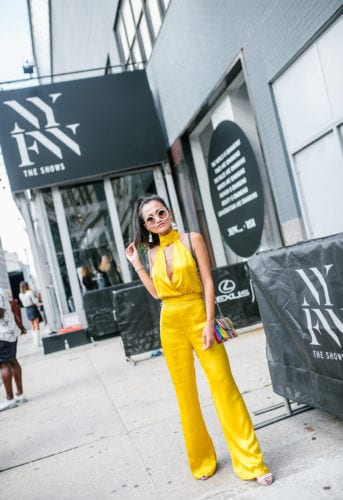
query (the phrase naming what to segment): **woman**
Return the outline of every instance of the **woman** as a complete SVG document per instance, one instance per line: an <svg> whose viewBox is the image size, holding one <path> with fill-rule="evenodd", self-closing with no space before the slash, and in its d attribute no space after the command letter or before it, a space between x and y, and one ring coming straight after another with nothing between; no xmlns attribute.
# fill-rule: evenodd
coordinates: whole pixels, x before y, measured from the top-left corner
<svg viewBox="0 0 343 500"><path fill-rule="evenodd" d="M35 297L27 282L23 281L20 284L20 289L19 298L22 304L26 311L27 318L30 322L32 326L32 332L33 342L35 346L40 346L42 345L40 333L39 328L39 324L42 318L38 309L38 301Z"/></svg>
<svg viewBox="0 0 343 500"><path fill-rule="evenodd" d="M243 480L256 479L260 485L269 486L273 481L273 477L264 463L249 414L233 379L224 345L216 343L214 337L215 297L207 250L202 236L198 233L180 234L172 226L172 214L162 199L156 195L146 194L138 199L134 207L133 218L134 241L126 248L127 257L149 293L156 299L163 299L160 320L161 341L167 364L177 396L188 458L192 473L195 478L205 480L214 474L216 469L216 456L212 441L205 426L198 398L193 361L194 350L206 375L232 460L234 471ZM151 276L147 272L143 266L137 249L142 246L149 249L148 254ZM188 242L192 244L199 271L199 273Z"/></svg>
<svg viewBox="0 0 343 500"><path fill-rule="evenodd" d="M0 411L2 411L16 407L19 403L23 403L28 400L23 393L22 374L22 369L16 357L18 333L22 334L27 333L20 320L18 315L13 314L8 298L2 289L0 289L0 367L1 375L6 395L5 400L0 405ZM17 390L15 395L13 391L13 378Z"/></svg>

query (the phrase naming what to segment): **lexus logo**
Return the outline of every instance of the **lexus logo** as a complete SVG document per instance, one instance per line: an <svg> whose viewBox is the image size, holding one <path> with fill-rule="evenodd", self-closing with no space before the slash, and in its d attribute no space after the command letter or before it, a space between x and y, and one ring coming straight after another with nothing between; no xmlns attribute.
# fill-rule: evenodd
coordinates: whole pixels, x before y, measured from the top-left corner
<svg viewBox="0 0 343 500"><path fill-rule="evenodd" d="M236 285L234 281L227 279L225 279L220 282L218 286L218 290L223 294L228 294L234 291L236 287Z"/></svg>
<svg viewBox="0 0 343 500"><path fill-rule="evenodd" d="M233 280L227 279L223 279L218 285L218 291L221 293L215 297L218 302L225 302L230 299L230 301L240 299L245 297L249 297L250 293L248 289L236 290L236 284ZM254 297L252 294L252 302L254 302Z"/></svg>

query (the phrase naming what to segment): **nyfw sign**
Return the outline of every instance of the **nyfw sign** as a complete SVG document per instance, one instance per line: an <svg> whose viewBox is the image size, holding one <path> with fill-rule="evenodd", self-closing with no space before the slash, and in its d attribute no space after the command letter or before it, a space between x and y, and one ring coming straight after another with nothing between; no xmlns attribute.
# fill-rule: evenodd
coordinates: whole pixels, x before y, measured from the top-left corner
<svg viewBox="0 0 343 500"><path fill-rule="evenodd" d="M34 87L0 93L0 142L11 187L13 192L89 179L102 175L125 171L159 163L166 160L166 147L144 70Z"/></svg>
<svg viewBox="0 0 343 500"><path fill-rule="evenodd" d="M291 399L343 416L343 233L334 236L306 242L297 245L259 253L248 262L267 340L268 363L275 392Z"/></svg>
<svg viewBox="0 0 343 500"><path fill-rule="evenodd" d="M302 292L302 300L301 307L305 316L307 329L309 336L308 340L311 346L315 346L312 351L314 357L318 359L335 360L343 361L343 307L335 307L333 300L330 296L330 280L334 278L335 272L335 268L334 264L328 264L321 268L315 267L311 267L307 269L296 269L305 286ZM333 351L323 351L320 346L327 345L327 336L332 340L332 348L340 348Z"/></svg>

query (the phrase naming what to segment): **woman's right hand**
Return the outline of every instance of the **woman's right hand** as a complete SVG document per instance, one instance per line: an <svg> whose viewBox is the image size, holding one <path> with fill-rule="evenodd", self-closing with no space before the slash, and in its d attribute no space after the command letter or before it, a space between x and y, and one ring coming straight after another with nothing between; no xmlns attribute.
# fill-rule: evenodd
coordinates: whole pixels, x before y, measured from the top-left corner
<svg viewBox="0 0 343 500"><path fill-rule="evenodd" d="M133 242L129 244L129 245L126 249L126 256L129 261L133 266L135 268L136 268L142 265L141 264L138 251Z"/></svg>

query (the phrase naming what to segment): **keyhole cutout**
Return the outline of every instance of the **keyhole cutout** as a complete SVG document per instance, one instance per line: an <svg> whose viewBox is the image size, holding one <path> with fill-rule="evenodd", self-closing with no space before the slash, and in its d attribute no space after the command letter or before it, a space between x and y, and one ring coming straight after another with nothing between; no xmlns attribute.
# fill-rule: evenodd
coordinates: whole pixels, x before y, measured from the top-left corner
<svg viewBox="0 0 343 500"><path fill-rule="evenodd" d="M172 282L173 276L173 260L174 248L174 244L173 244L163 247L165 263L167 275L170 281L171 282Z"/></svg>

